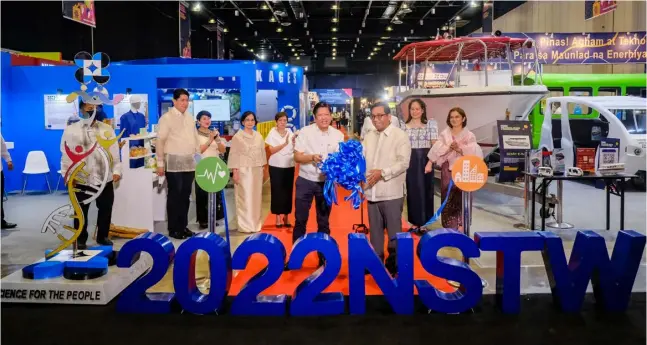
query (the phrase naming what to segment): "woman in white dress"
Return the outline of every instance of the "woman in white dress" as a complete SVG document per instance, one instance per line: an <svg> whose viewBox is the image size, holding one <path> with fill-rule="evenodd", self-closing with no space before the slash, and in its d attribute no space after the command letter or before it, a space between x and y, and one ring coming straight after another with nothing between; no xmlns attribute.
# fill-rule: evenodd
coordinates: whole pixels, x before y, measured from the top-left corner
<svg viewBox="0 0 647 345"><path fill-rule="evenodd" d="M254 128L257 123L256 115L250 111L246 111L241 117L241 122L244 128L236 133L231 141L228 165L233 174L233 180L235 187L236 210L238 225L238 231L244 233L252 233L259 232L263 223L261 211L262 201L263 168L267 163L264 141L262 137Z"/></svg>
<svg viewBox="0 0 647 345"><path fill-rule="evenodd" d="M200 111L196 116L199 126L198 131L198 137L200 148L201 158L214 157L220 157L226 150L225 144L226 140L221 137L217 129L211 130L211 114L207 111ZM208 226L208 193L200 188L196 181L195 185L196 203L196 214L200 229L206 229ZM224 219L224 215L221 197L221 193L216 193L217 204L216 211L216 220Z"/></svg>
<svg viewBox="0 0 647 345"><path fill-rule="evenodd" d="M287 216L292 213L292 207L295 165L294 160L294 143L297 136L287 127L287 114L284 112L279 112L275 116L276 127L272 128L268 134L265 142L269 147L270 153L270 157L268 162L271 187L271 205L270 209L272 214L276 215L276 224L277 228L286 227L291 227Z"/></svg>

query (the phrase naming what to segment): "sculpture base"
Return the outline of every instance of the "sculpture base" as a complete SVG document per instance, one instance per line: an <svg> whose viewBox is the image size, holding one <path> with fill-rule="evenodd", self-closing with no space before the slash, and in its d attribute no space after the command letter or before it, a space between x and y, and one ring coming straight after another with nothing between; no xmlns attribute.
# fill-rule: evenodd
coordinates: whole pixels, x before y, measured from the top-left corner
<svg viewBox="0 0 647 345"><path fill-rule="evenodd" d="M142 255L130 268L119 268L115 266L108 267L106 273L99 277L92 279L92 269L88 270L90 275L83 277L78 276L78 270L75 271L77 276L71 277L60 276L46 279L31 279L23 277L23 270L18 271L4 278L0 281L2 287L1 294L1 303L8 303L66 304L95 305L106 305L114 298L143 274L152 266L151 256ZM42 260L34 264L46 261Z"/></svg>

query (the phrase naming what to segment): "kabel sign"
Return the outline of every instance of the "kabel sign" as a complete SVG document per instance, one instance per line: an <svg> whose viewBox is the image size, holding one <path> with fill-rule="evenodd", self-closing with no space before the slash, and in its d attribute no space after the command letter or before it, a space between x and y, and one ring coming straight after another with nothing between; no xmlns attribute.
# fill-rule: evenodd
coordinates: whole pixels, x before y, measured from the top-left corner
<svg viewBox="0 0 647 345"><path fill-rule="evenodd" d="M342 261L335 239L325 234L317 233L307 234L295 242L287 265L292 269L300 269L307 254L317 251L325 257L327 263L298 285L291 297L285 295L273 296L259 295L281 277L287 250L275 236L263 233L250 235L231 256L227 243L215 233L202 233L184 242L176 251L171 241L162 234L148 232L126 243L119 253L117 266L129 268L141 252L149 253L154 261L152 269L124 291L117 302L117 309L122 312L153 313L170 313L173 302L179 304L183 310L196 314L223 312L223 302L230 288L233 270L244 270L251 256L259 252L269 260L267 267L249 280L227 309L229 313L237 315L297 316L308 315L334 315L347 313L345 299L348 298L350 314L365 314L365 269L371 274L395 313L411 315L414 311L414 285L425 307L438 312L457 313L468 310L480 302L483 292L481 279L466 263L437 255L442 247L456 247L467 258L479 257L482 251L494 251L497 255L497 300L504 313L518 313L520 309L520 277L521 253L539 250L542 254L555 302L563 312L578 312L582 306L588 283L592 281L596 301L606 311L625 311L628 305L647 237L634 231L619 231L611 259L608 254L604 238L592 231L578 231L570 258L567 262L561 238L550 232L499 232L475 233L474 240L463 234L446 228L424 234L415 251L426 271L435 276L457 282L460 286L456 292L442 292L425 280L413 279L414 243L410 233L399 233L397 237L398 276L393 280L363 234L348 234L349 295L323 292L339 274ZM211 285L207 295L197 289L195 277L195 257L199 249L208 253ZM175 293L152 296L145 292L163 277L174 260L173 279Z"/></svg>

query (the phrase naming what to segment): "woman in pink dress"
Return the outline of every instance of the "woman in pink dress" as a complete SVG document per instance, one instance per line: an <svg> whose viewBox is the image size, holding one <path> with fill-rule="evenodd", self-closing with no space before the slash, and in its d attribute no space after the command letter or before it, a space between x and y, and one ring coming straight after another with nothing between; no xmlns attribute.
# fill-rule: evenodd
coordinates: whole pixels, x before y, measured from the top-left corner
<svg viewBox="0 0 647 345"><path fill-rule="evenodd" d="M425 168L425 171L431 171L431 161L441 166L442 173L441 182L441 200L444 201L447 196L449 184L451 177L451 168L454 163L459 157L467 155L474 155L483 158L483 153L476 140L475 136L467 127L467 118L463 109L459 107L455 107L449 111L446 122L448 127L441 132L438 139L428 153L429 162ZM448 228L456 229L463 231L461 212L461 208L462 192L457 188L453 187L450 193L449 198L441 214L443 227Z"/></svg>

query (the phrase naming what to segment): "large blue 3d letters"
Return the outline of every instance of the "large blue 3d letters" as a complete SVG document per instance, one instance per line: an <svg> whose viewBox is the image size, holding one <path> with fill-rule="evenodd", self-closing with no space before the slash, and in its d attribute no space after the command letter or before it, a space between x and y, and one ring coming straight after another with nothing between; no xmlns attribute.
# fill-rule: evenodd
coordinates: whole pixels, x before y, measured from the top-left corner
<svg viewBox="0 0 647 345"><path fill-rule="evenodd" d="M423 236L418 244L417 253L425 270L433 275L460 283L461 287L453 292L442 292L424 280L415 280L415 285L418 290L421 299L427 308L444 313L459 313L467 310L477 305L482 297L482 285L479 276L473 271L467 263L451 258L437 256L439 250L444 247L454 247L459 249L464 257L471 258L481 256L478 247L468 236L450 229L440 229L428 233Z"/></svg>
<svg viewBox="0 0 647 345"><path fill-rule="evenodd" d="M396 314L412 314L414 310L413 297L413 240L410 233L397 233L397 257L398 275L396 279L392 279L379 258L369 244L364 234L349 234L349 301L351 314L364 314L366 308L365 273L366 269L372 275Z"/></svg>
<svg viewBox="0 0 647 345"><path fill-rule="evenodd" d="M597 301L608 311L623 311L627 308L646 242L646 237L634 231L619 231L610 261L604 238L592 231L581 231L577 233L570 260L567 264L564 250L561 239L555 234L548 232L540 233L545 239L545 247L543 251L543 256L553 295L559 307L565 312L577 312L581 309L589 280L592 280L594 295Z"/></svg>

